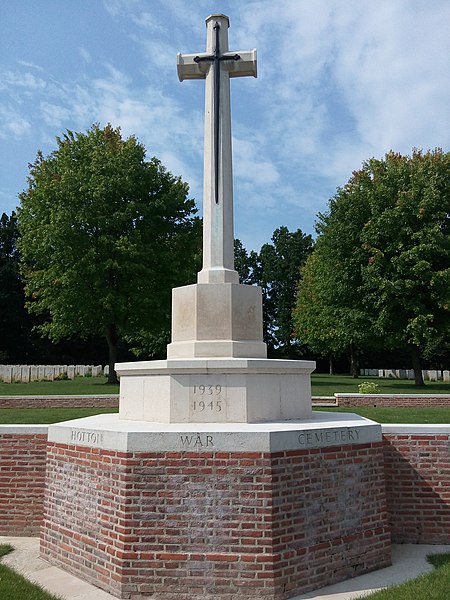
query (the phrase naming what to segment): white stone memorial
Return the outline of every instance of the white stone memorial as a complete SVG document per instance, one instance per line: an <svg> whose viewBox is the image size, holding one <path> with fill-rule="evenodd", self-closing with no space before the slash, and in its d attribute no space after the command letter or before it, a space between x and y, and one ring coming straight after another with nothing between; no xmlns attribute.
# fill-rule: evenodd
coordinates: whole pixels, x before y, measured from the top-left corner
<svg viewBox="0 0 450 600"><path fill-rule="evenodd" d="M259 287L240 284L234 265L233 196L230 97L230 78L257 75L256 50L235 52L228 49L228 16L212 15L206 19L207 31L206 53L177 55L178 76L180 81L194 79L205 80L204 165L203 208L203 268L198 274L197 283L172 290L172 340L167 349L168 360L118 364L116 368L121 382L119 419L170 423L183 422L233 422L246 423L306 418L311 416L310 374L315 366L311 361L269 360L263 338L262 315L262 293Z"/></svg>

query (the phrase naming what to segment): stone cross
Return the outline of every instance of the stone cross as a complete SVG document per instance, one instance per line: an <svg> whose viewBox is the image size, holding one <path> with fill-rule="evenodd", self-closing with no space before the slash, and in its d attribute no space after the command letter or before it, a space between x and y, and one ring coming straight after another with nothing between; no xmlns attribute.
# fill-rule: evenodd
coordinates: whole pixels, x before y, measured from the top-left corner
<svg viewBox="0 0 450 600"><path fill-rule="evenodd" d="M177 55L178 80L193 79L205 79L204 169L203 212L203 268L198 274L198 283L239 283L239 278L234 266L233 202L230 94L229 77L250 76L257 76L256 50L233 52L228 51L228 34L229 20L227 16L220 14L211 15L206 19L207 35L206 53Z"/></svg>

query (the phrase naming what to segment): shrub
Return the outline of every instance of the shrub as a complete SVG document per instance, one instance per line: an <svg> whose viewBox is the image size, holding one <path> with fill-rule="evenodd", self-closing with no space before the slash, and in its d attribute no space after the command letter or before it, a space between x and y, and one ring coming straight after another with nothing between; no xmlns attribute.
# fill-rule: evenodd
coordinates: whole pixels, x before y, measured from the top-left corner
<svg viewBox="0 0 450 600"><path fill-rule="evenodd" d="M377 383L375 382L371 382L365 381L358 385L358 389L360 394L376 394L380 392L379 387Z"/></svg>

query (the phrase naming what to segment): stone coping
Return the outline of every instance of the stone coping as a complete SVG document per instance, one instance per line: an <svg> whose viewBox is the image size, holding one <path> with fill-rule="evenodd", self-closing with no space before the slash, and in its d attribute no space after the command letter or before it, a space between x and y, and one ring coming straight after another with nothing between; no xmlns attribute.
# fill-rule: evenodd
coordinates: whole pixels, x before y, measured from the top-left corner
<svg viewBox="0 0 450 600"><path fill-rule="evenodd" d="M49 426L49 442L91 447L122 452L202 451L211 452L272 452L319 448L352 444L362 444L382 441L381 426L377 423L354 414L322 413L315 414L311 419L292 421L255 423L156 423L120 420L117 414L99 415L65 422Z"/></svg>
<svg viewBox="0 0 450 600"><path fill-rule="evenodd" d="M401 434L446 435L450 435L450 424L381 424L381 429L383 434ZM0 435L5 434L46 434L50 426L55 426L52 424L0 424ZM217 430L226 428L225 424L214 427L210 424L204 423L195 425L196 430L200 432L204 430ZM172 424L170 428L182 431L187 431L193 428L193 424L187 424L183 426L179 426ZM256 428L260 424L239 424L239 427L249 427ZM77 420L66 422L65 425L79 422L84 419ZM273 424L267 423L262 424L267 427ZM163 424L160 428L166 428L170 427ZM349 413L345 413L346 418L352 415ZM316 418L317 426L320 422ZM290 426L294 423L289 422ZM331 413L335 415L340 413ZM309 423L309 420L303 423ZM101 415L102 417L108 415Z"/></svg>
<svg viewBox="0 0 450 600"><path fill-rule="evenodd" d="M315 361L286 360L278 359L243 358L195 359L173 359L154 361L142 361L123 363L118 363L114 366L119 376L129 375L186 374L208 374L217 373L221 374L234 373L302 373L308 374L315 370Z"/></svg>
<svg viewBox="0 0 450 600"><path fill-rule="evenodd" d="M120 394L118 393L116 394L70 394L48 395L27 394L5 395L0 395L0 404L2 399L24 399L29 398L45 400L50 399L84 398L88 399L93 398L119 398Z"/></svg>
<svg viewBox="0 0 450 600"><path fill-rule="evenodd" d="M29 435L36 434L47 434L49 425L39 424L0 424L0 435L17 434Z"/></svg>
<svg viewBox="0 0 450 600"><path fill-rule="evenodd" d="M413 435L417 434L430 435L450 435L450 424L382 424L382 434L398 434Z"/></svg>
<svg viewBox="0 0 450 600"><path fill-rule="evenodd" d="M450 398L450 394L438 393L438 392L431 394L426 394L419 392L413 392L406 394L392 394L384 393L372 394L353 392L355 393L336 393L333 395L337 398L342 397L352 397L359 396L357 397L382 398L409 398L413 396L417 397L426 398Z"/></svg>

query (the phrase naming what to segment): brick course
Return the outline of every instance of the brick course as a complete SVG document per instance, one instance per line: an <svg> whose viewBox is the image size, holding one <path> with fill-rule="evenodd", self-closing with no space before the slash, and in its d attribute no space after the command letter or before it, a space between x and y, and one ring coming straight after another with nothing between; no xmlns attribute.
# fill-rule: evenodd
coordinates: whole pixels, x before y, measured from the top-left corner
<svg viewBox="0 0 450 600"><path fill-rule="evenodd" d="M339 407L359 407L363 406L378 407L415 407L420 408L431 407L450 408L450 395L440 394L424 394L420 395L412 394L365 394L341 394L339 393L335 395Z"/></svg>
<svg viewBox="0 0 450 600"><path fill-rule="evenodd" d="M450 436L435 434L392 434L384 433L386 488L389 511L389 519L394 543L446 544L450 543Z"/></svg>
<svg viewBox="0 0 450 600"><path fill-rule="evenodd" d="M57 395L53 396L13 396L0 396L0 409L5 408L87 408L91 407L98 408L118 408L119 404L119 395L95 395L73 396L61 396Z"/></svg>
<svg viewBox="0 0 450 600"><path fill-rule="evenodd" d="M123 453L51 443L48 456L48 485L41 548L45 558L123 598L141 598L147 594L159 599L217 598L229 600L239 597L286 598L390 563L390 545L384 488L382 443L276 453L242 452L201 453L197 452Z"/></svg>
<svg viewBox="0 0 450 600"><path fill-rule="evenodd" d="M23 434L13 433L0 434L0 536L34 536L39 535L40 526L42 522L45 480L47 433L27 433Z"/></svg>

